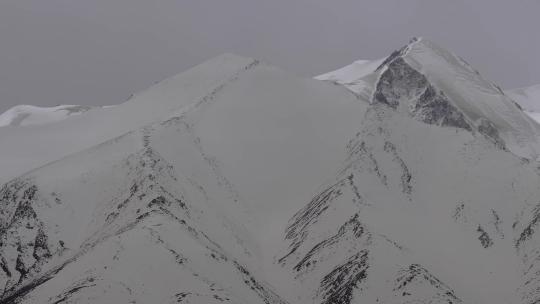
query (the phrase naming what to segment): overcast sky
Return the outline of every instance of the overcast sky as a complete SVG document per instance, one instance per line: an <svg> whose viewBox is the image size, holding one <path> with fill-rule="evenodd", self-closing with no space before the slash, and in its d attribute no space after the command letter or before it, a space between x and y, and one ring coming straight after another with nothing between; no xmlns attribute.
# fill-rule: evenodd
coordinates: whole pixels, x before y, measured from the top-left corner
<svg viewBox="0 0 540 304"><path fill-rule="evenodd" d="M205 60L225 52L230 52L257 58L300 75L311 76L340 67L358 59L374 59L382 57L404 44L413 36L424 36L461 55L487 77L505 88L522 87L540 82L540 0L274 0L0 0L0 112L18 103L48 106L63 104L99 105L121 103L131 94L144 89L157 81L180 72Z"/></svg>

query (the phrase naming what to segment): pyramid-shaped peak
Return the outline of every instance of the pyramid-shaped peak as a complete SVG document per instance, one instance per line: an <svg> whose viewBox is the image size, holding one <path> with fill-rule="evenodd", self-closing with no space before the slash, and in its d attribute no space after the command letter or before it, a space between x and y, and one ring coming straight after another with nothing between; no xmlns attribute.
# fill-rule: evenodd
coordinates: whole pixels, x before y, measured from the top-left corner
<svg viewBox="0 0 540 304"><path fill-rule="evenodd" d="M485 133L500 146L504 146L519 156L530 158L536 158L540 150L540 144L537 137L538 127L498 86L486 79L468 63L459 56L428 39L421 37L414 37L407 44L394 52L384 59L369 62L363 61L317 77L320 80L326 80L341 84L371 102L379 101L406 112L412 107L416 109L412 115L423 121L442 126L455 126L475 132ZM433 108L428 108L425 104L428 99L434 101ZM439 109L443 103L445 111Z"/></svg>
<svg viewBox="0 0 540 304"><path fill-rule="evenodd" d="M421 63L430 64L435 60L442 61L452 64L464 65L470 68L469 64L458 56L434 42L423 37L413 37L406 45L396 50L389 55L377 69L379 70L393 61L398 58L410 57Z"/></svg>

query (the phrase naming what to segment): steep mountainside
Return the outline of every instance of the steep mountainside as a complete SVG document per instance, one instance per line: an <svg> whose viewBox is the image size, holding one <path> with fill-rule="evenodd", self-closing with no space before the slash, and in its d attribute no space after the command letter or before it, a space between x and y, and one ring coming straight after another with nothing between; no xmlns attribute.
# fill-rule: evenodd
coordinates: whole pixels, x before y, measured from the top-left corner
<svg viewBox="0 0 540 304"><path fill-rule="evenodd" d="M360 62L314 79L300 79L253 59L224 55L158 84L117 107L97 110L41 127L5 128L0 135L10 145L2 150L0 166L6 164L5 183L0 190L0 275L1 303L309 303L340 304L365 303L505 303L535 304L540 300L540 234L536 233L540 222L539 127L510 97L456 56L425 39L417 39L379 62ZM44 142L55 143L42 155L34 156ZM18 159L17 150L28 154Z"/></svg>

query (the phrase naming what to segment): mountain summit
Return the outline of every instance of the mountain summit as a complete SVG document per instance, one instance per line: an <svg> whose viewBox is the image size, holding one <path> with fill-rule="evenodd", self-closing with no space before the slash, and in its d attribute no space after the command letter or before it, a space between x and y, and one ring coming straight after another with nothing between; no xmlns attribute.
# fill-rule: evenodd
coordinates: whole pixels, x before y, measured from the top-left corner
<svg viewBox="0 0 540 304"><path fill-rule="evenodd" d="M531 118L524 114L521 107L504 93L498 86L483 78L480 73L459 57L424 38L414 38L408 45L394 52L375 68L373 64L364 63L362 69L356 71L352 67L358 63L340 70L319 76L318 79L335 81L346 86L353 91L366 97L373 101L386 103L394 108L399 107L424 122L446 126L451 125L481 133L502 147L507 148L517 155L529 158L537 158L540 146L538 140L538 125L532 122ZM372 63L380 63L379 59ZM396 92L405 90L408 92Z"/></svg>
<svg viewBox="0 0 540 304"><path fill-rule="evenodd" d="M363 61L313 79L302 79L254 59L225 54L162 82L112 108L98 109L36 128L0 128L2 142L0 204L0 303L310 303L333 304L374 303L495 303L533 304L540 301L540 236L537 232L540 219L539 127L510 96L485 79L465 61L425 39L415 39L388 57L374 62Z"/></svg>

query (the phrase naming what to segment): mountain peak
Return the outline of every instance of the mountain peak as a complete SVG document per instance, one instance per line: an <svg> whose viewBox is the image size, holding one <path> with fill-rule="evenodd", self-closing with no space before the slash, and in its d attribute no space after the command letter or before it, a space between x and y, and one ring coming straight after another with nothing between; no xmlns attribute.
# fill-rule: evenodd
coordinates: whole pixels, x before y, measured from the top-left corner
<svg viewBox="0 0 540 304"><path fill-rule="evenodd" d="M388 64L392 62L396 58L405 56L413 46L413 45L417 44L421 44L422 38L413 37L409 42L409 43L401 48L394 51L387 57L385 58L381 64L377 67L375 71L377 71L381 69Z"/></svg>
<svg viewBox="0 0 540 304"><path fill-rule="evenodd" d="M538 135L539 127L512 99L508 98L498 86L487 80L476 70L460 57L429 40L424 38L413 38L408 44L393 52L378 65L362 63L364 68L353 76L354 68L347 67L316 78L322 80L330 80L345 86L370 102L380 102L424 122L445 127L456 127L484 135L498 146L506 148L519 156L536 159L540 150ZM343 71L350 71L345 76Z"/></svg>

